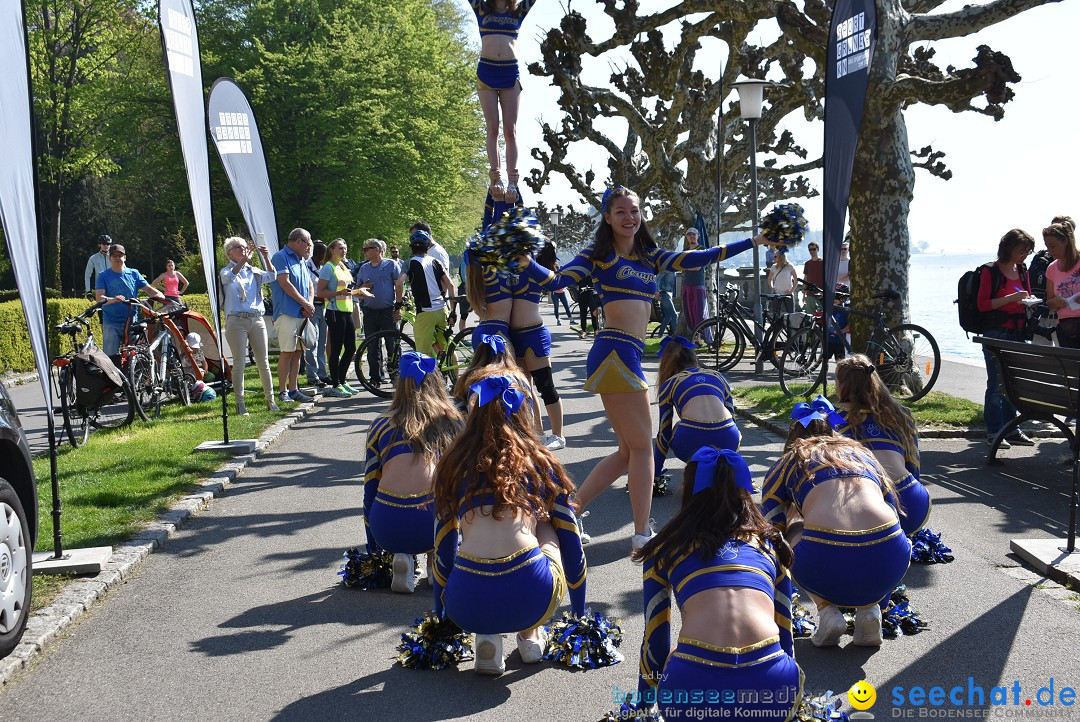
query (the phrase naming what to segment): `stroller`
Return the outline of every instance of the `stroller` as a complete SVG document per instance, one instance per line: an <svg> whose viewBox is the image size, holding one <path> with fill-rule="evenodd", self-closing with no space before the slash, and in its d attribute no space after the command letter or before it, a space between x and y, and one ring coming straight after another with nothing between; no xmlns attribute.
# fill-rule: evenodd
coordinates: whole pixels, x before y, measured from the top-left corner
<svg viewBox="0 0 1080 722"><path fill-rule="evenodd" d="M189 309L183 313L180 324L186 332L182 346L182 357L185 370L189 370L196 381L205 381L213 387L230 378L231 369L221 350L221 346L208 319L196 311ZM187 342L193 335L198 339L198 347Z"/></svg>

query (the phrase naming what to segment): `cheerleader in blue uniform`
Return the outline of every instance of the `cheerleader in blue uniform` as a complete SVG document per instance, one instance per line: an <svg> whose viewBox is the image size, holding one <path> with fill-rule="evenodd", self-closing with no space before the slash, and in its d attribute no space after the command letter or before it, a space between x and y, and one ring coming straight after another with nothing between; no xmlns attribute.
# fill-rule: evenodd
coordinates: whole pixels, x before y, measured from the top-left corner
<svg viewBox="0 0 1080 722"><path fill-rule="evenodd" d="M931 499L928 491L920 480L920 456L917 427L909 411L892 396L880 378L873 364L865 355L854 355L838 362L836 368L836 388L840 406L838 413L843 422L836 428L840 434L857 441L869 449L895 485L901 510L900 522L906 534L914 534L927 523L931 509Z"/></svg>
<svg viewBox="0 0 1080 722"><path fill-rule="evenodd" d="M517 631L517 645L524 663L535 663L541 660L545 642L541 626L553 613L568 589L574 615L584 614L586 566L576 519L568 498L575 488L563 468L534 432L526 401L529 382L520 374L500 375L493 368L478 369L471 387L474 394L463 432L444 454L436 469L435 496L437 522L434 585L436 614L448 617L464 630L476 633L475 666L477 673L499 675L505 670L501 634Z"/></svg>
<svg viewBox="0 0 1080 722"><path fill-rule="evenodd" d="M791 719L802 697L802 674L794 658L791 605L792 586L788 571L793 553L777 528L766 522L754 501L751 474L746 462L733 449L699 448L686 468L681 509L633 558L642 562L646 630L641 649L639 686L640 708L655 703L665 719L704 719L708 711L729 710L725 716ZM671 651L671 593L679 606L682 622L675 651Z"/></svg>
<svg viewBox="0 0 1080 722"><path fill-rule="evenodd" d="M472 392L469 387L478 371L490 367L496 369L496 373L504 375L520 372L508 342L502 335L491 334L480 337L469 365L459 373L452 392L453 400L464 415L468 410L468 402Z"/></svg>
<svg viewBox="0 0 1080 722"><path fill-rule="evenodd" d="M598 393L619 443L617 451L598 463L578 491L577 498L579 512L623 474L627 474L634 528L631 547L637 549L651 537L650 516L654 472L650 405L641 360L644 349L644 338L657 288L656 275L663 270L680 271L704 267L768 242L763 236L705 250L677 252L661 250L641 217L639 196L621 185L605 192L595 241L556 274L530 258L521 258L524 271L548 291L580 282L591 276L601 299L606 320L604 330L598 333L587 358L585 390Z"/></svg>
<svg viewBox="0 0 1080 722"><path fill-rule="evenodd" d="M551 451L565 448L566 442L563 432L563 406L552 376L551 356L551 335L540 315L540 302L543 292L538 283L526 274L511 275L510 286L513 297L513 303L510 321L510 337L516 356L517 363L530 377L545 406L551 429L550 434L544 434L544 443ZM547 269L555 269L556 251L554 244L548 242L538 255L536 260ZM541 421L537 426L541 432L543 428Z"/></svg>
<svg viewBox="0 0 1080 722"><path fill-rule="evenodd" d="M490 169L490 194L493 201L513 203L519 197L517 185L518 180L516 126L521 91L520 72L515 52L515 47L520 29L535 0L469 0L478 22L481 41L481 52L477 69L478 93L486 124L486 146ZM499 149L500 107L502 112L502 126L506 149L507 186L503 184Z"/></svg>
<svg viewBox="0 0 1080 722"><path fill-rule="evenodd" d="M414 555L434 550L434 520L433 483L435 462L461 430L462 417L448 395L434 358L415 352L406 352L401 358L397 386L389 409L374 420L368 432L364 489L364 517L368 551L384 550L394 553L392 591L408 593L414 592Z"/></svg>
<svg viewBox="0 0 1080 722"><path fill-rule="evenodd" d="M469 304L479 317L480 322L473 331L471 342L473 349L477 350L484 336L497 334L510 341L509 325L513 304L513 298L508 275L497 272L493 266L480 263L467 248L466 253L466 287Z"/></svg>
<svg viewBox="0 0 1080 722"><path fill-rule="evenodd" d="M658 400L660 419L659 431L654 443L654 465L657 478L663 474L665 459L670 451L685 463L699 449L706 445L737 451L742 437L733 419L734 404L729 384L719 372L700 369L692 342L681 336L663 338L660 345L661 360L658 375ZM673 422L676 414L680 417L678 423Z"/></svg>
<svg viewBox="0 0 1080 722"><path fill-rule="evenodd" d="M792 574L796 586L811 597L818 609L818 627L810 639L816 647L836 645L848 627L839 607L856 607L854 644L864 646L880 646L882 639L880 602L886 600L905 574L910 562L911 546L900 525L891 481L871 454L858 443L835 434L825 413L800 403L795 408L784 454L767 473L762 494L762 511L767 520L788 532L794 551ZM801 516L801 534L796 522L788 529L790 515Z"/></svg>

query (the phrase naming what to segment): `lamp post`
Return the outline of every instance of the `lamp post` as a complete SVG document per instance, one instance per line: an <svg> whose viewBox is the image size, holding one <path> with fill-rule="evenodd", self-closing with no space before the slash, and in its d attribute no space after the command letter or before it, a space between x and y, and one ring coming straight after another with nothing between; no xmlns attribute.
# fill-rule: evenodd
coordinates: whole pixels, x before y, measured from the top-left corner
<svg viewBox="0 0 1080 722"><path fill-rule="evenodd" d="M557 207L549 211L548 216L553 228L553 243L557 248L558 234L558 228L561 218L562 213L558 206Z"/></svg>
<svg viewBox="0 0 1080 722"><path fill-rule="evenodd" d="M756 157L756 125L762 114L763 96L764 88L772 84L767 81L754 79L749 79L734 82L740 98L740 117L748 121L749 127L751 178L751 206L752 236L757 236L758 211L758 187ZM759 352L756 357L755 366L755 373L761 374L764 369L764 354L760 353L762 346L762 333L763 321L761 301L761 279L758 246L753 246L754 287L754 302L755 336Z"/></svg>

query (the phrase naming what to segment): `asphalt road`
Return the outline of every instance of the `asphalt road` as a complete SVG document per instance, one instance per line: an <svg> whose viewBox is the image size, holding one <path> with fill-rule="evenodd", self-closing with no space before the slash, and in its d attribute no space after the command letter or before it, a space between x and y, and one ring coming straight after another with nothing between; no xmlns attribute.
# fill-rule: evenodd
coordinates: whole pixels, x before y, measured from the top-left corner
<svg viewBox="0 0 1080 722"><path fill-rule="evenodd" d="M589 605L623 620L625 663L600 670L573 672L546 664L523 666L516 652L508 655L507 674L498 679L476 677L467 662L458 671L418 672L394 665L394 647L402 630L433 604L425 581L413 596L347 590L336 583L342 551L362 541L360 463L366 427L386 402L362 398L321 402L324 409L298 424L236 480L224 496L187 524L126 583L69 629L39 659L0 692L0 720L292 719L357 718L376 720L597 720L612 707L612 691L636 688L636 654L643 631L639 571L628 560L630 507L622 480L593 504L586 526L595 539L587 548ZM887 642L878 650L848 646L819 651L803 639L795 644L809 691L844 690L863 677L878 687L877 718L893 716L892 687L979 685L1022 685L1021 703L1053 679L1057 689L1080 686L1080 662L1076 650L1080 621L1076 601L1057 599L1007 553L1009 538L1063 535L1069 470L1055 462L1066 448L1059 440L1003 452L1005 467L985 468L985 444L964 440L929 439L924 442L923 469L935 502L931 525L955 551L954 564L912 567L906 579L912 602L931 626L921 634ZM596 398L581 391L586 344L556 325L556 377L564 393L570 447L557 453L579 483L615 440ZM780 439L742 420L743 448L758 481L780 451ZM675 512L677 493L655 501L653 514L661 524Z"/></svg>

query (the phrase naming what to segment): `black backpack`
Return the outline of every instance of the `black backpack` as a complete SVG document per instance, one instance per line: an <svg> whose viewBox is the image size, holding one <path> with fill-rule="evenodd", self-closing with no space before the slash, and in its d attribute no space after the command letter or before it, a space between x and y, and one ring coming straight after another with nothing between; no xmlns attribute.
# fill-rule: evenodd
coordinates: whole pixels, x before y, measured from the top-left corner
<svg viewBox="0 0 1080 722"><path fill-rule="evenodd" d="M111 360L99 347L87 347L75 355L73 360L75 384L75 400L77 405L89 408L96 408L110 401L114 392L124 384L124 377Z"/></svg>
<svg viewBox="0 0 1080 722"><path fill-rule="evenodd" d="M957 298L954 302L958 305L959 324L965 332L978 334L988 329L997 327L1011 316L1007 312L996 310L985 312L978 310L978 300L981 278L981 270L985 267L989 267L992 286L991 297L1005 284L1005 278L998 268L996 262L989 262L964 273L959 279ZM1027 275L1026 267L1020 265L1020 274L1022 282Z"/></svg>
<svg viewBox="0 0 1080 722"><path fill-rule="evenodd" d="M1048 266L1053 260L1050 256L1048 251L1044 249L1035 254L1030 264L1029 273L1031 285L1031 291L1033 295L1045 300L1046 296L1046 273Z"/></svg>

